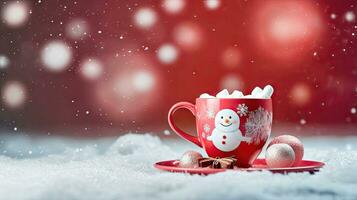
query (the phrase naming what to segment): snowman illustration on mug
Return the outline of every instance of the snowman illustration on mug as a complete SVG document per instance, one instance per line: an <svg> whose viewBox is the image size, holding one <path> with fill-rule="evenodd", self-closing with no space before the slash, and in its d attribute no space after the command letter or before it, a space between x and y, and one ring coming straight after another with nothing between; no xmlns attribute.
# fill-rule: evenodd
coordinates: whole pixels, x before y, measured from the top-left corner
<svg viewBox="0 0 357 200"><path fill-rule="evenodd" d="M212 141L214 146L218 149L222 151L227 152L235 150L240 144L243 141L249 143L251 142L251 138L243 136L241 131L239 130L240 120L238 114L234 111L230 109L223 109L216 114L215 119L215 129L213 130L211 135L207 137L207 141L208 140Z"/></svg>

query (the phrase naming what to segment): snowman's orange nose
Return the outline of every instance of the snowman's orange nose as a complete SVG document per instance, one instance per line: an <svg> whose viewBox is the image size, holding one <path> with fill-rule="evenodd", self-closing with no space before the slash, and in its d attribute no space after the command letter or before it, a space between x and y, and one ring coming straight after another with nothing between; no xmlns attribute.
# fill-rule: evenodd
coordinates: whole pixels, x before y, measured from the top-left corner
<svg viewBox="0 0 357 200"><path fill-rule="evenodd" d="M226 118L224 122L226 123L229 123L229 120L227 119Z"/></svg>

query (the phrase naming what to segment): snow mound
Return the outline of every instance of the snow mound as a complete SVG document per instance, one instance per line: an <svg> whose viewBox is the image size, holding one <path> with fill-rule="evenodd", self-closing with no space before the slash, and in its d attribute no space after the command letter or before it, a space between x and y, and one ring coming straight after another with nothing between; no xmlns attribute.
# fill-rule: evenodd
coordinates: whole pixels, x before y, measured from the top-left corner
<svg viewBox="0 0 357 200"><path fill-rule="evenodd" d="M74 141L69 139L41 140L36 142L28 138L10 138L2 139L0 145L1 152L12 152L9 154L3 153L0 157L0 199L44 199L48 200L57 199L75 200L80 199L218 199L341 199L357 199L357 193L357 142L357 138L352 138L348 140L351 144L345 149L345 140L333 139L307 138L303 140L305 145L306 159L320 160L327 164L320 172L313 175L305 173L283 175L266 172L229 172L207 176L168 173L153 168L153 163L162 160L178 158L184 151L195 148L184 141L161 141L159 137L146 134L127 134L115 140ZM22 154L30 150L34 152L30 155L21 157L15 153ZM40 154L36 149L41 145L41 152L48 152Z"/></svg>

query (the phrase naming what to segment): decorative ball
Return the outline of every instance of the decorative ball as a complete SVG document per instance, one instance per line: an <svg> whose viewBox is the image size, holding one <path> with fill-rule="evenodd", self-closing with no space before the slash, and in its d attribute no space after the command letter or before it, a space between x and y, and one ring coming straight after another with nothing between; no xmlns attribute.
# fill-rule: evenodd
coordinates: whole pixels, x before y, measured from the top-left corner
<svg viewBox="0 0 357 200"><path fill-rule="evenodd" d="M294 164L295 158L295 154L293 149L287 144L286 144L280 143L282 144L274 144L268 147L265 157L266 157L266 162L269 167L274 168L281 168L290 167Z"/></svg>
<svg viewBox="0 0 357 200"><path fill-rule="evenodd" d="M304 154L304 148L302 143L297 137L289 135L280 135L282 136L275 137L270 143L268 147L271 145L276 144L282 143L287 144L291 146L295 153L295 161L293 165L293 166L297 166L302 159Z"/></svg>
<svg viewBox="0 0 357 200"><path fill-rule="evenodd" d="M188 168L198 168L199 166L199 159L203 157L202 156L199 152L193 151L188 151L184 153L179 162L179 167Z"/></svg>

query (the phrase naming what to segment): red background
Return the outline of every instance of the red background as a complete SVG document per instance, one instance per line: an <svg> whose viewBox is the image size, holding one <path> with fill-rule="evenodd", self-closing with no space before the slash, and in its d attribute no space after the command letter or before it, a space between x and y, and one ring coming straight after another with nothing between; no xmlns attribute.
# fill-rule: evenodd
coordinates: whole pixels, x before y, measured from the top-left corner
<svg viewBox="0 0 357 200"><path fill-rule="evenodd" d="M248 93L256 86L264 87L267 83L275 87L275 92L273 96L274 118L274 128L278 129L298 131L302 134L356 134L356 115L357 71L356 46L357 20L346 20L346 12L357 12L356 1L230 1L220 1L220 6L214 10L208 9L203 1L187 1L181 11L175 14L168 13L163 6L163 1L80 0L75 3L71 1L25 1L31 10L28 20L23 26L15 28L7 26L4 22L0 24L0 54L6 55L12 64L5 69L1 69L0 83L3 88L6 83L14 80L22 83L26 90L26 101L17 108L8 108L2 101L0 116L1 127L5 132L22 131L28 133L44 133L87 136L101 136L117 134L130 131L135 132L161 132L168 128L166 116L170 106L179 101L193 101L202 93L207 92L213 95L221 90L227 77L236 82L229 86ZM145 69L154 75L154 86L147 91L130 97L113 97L111 81L116 77L130 76L136 68ZM66 42L73 51L73 58L67 69L59 73L53 73L45 70L40 60L40 53L45 43L56 39ZM77 72L81 61L89 56L96 57L103 63L104 75L96 81L87 81ZM85 39L77 40L70 39L65 32L66 25L74 18L85 19L89 28L88 35ZM149 28L145 29L136 26L133 20L135 13L141 8L150 8L157 14L157 22ZM163 64L157 57L158 48L167 42L175 46L180 54L172 64ZM188 46L176 39L180 25L194 31L197 36ZM187 113L178 116L179 124L192 126L193 118ZM336 18L331 17L335 13Z"/></svg>

